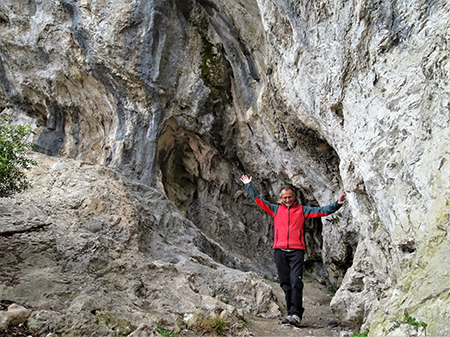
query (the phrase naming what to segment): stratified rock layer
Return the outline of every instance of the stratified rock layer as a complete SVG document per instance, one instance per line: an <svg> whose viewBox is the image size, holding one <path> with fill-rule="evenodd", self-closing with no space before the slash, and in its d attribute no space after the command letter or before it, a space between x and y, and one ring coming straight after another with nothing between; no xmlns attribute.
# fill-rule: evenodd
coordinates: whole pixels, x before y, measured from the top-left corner
<svg viewBox="0 0 450 337"><path fill-rule="evenodd" d="M17 122L36 125L38 151L49 156L73 159L76 165L97 164L107 172L114 168L120 175L172 200L171 213L200 230L194 246L227 268L256 271L271 278L275 275L270 253L271 219L262 214L247 198L238 179L242 173L250 174L265 198L276 201L279 186L289 182L298 189L300 202L310 205L327 204L336 199L344 188L348 193L347 207L334 216L307 224L308 255L307 266L340 286L331 306L344 322L362 322L376 337L407 312L418 320L428 323L427 332L432 335L448 335L449 287L449 267L445 260L449 253L449 88L449 61L450 9L447 1L343 1L239 0L106 1L74 0L23 2L7 0L0 3L0 109ZM72 195L82 193L76 177L57 207L49 209L48 216L80 207ZM133 224L141 253L147 256L146 226ZM165 219L154 218L154 223L164 229L159 246L169 250ZM100 178L91 184L99 195L108 191ZM111 220L110 228L122 233L121 221ZM79 226L86 226L97 219L86 215ZM132 192L144 204L147 191ZM67 228L71 225L63 220L57 227ZM164 260L169 269L178 262Z"/></svg>
<svg viewBox="0 0 450 337"><path fill-rule="evenodd" d="M71 160L62 160L42 155L34 155L40 164L31 173L31 182L35 187L14 199L0 200L0 244L2 255L0 292L3 299L10 299L34 309L27 325L45 333L51 332L62 334L71 332L76 336L122 335L130 333L142 324L171 326L180 328L187 327L202 317L213 317L217 315L230 322L239 320L246 313L276 316L279 312L269 283L263 281L255 274L225 267L203 252L205 244L212 251L234 259L216 243L206 237L188 220L179 213L173 203L154 188L131 182L107 168Z"/></svg>

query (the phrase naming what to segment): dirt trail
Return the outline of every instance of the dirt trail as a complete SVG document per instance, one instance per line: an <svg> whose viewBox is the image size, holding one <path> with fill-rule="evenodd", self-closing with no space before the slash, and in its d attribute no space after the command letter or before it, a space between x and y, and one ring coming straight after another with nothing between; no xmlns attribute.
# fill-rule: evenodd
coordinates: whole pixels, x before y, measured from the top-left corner
<svg viewBox="0 0 450 337"><path fill-rule="evenodd" d="M338 319L332 312L329 304L332 298L327 292L325 288L315 281L305 281L304 294L304 305L305 311L302 322L301 327L297 328L289 325L282 325L280 318L272 319L268 319L252 316L244 317L251 325L249 329L254 337L319 337L317 336L338 337L351 336L353 332L353 328L349 326L344 326L340 324ZM286 316L286 311L283 306L284 300L284 295L282 289L278 286L274 286L275 293L283 313Z"/></svg>

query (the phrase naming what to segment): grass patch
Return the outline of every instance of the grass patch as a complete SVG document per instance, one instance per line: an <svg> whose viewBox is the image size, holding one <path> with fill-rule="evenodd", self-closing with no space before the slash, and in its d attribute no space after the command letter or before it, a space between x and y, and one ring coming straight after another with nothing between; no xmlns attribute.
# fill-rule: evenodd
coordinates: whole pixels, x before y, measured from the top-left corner
<svg viewBox="0 0 450 337"><path fill-rule="evenodd" d="M222 336L227 326L227 324L226 320L217 316L215 316L217 317L200 319L196 324L195 330L198 332L203 333L201 334L211 333L215 334L219 336Z"/></svg>
<svg viewBox="0 0 450 337"><path fill-rule="evenodd" d="M165 329L163 326L159 325L158 325L156 329L157 332L163 337L176 337L178 336L177 333L172 332Z"/></svg>

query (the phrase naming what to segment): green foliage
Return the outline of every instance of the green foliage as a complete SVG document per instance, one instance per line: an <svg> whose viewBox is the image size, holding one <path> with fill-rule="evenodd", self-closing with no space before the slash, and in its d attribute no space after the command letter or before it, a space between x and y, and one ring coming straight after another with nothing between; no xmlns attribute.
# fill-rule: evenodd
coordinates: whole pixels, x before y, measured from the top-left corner
<svg viewBox="0 0 450 337"><path fill-rule="evenodd" d="M223 335L224 329L225 329L227 324L225 320L221 318L217 317L209 320L210 325L215 332L219 335Z"/></svg>
<svg viewBox="0 0 450 337"><path fill-rule="evenodd" d="M414 326L425 328L429 325L423 322L419 322L413 317L411 317L405 310L404 320L401 322L404 324L408 324Z"/></svg>
<svg viewBox="0 0 450 337"><path fill-rule="evenodd" d="M368 337L369 331L369 329L368 329L363 333L353 333L351 337Z"/></svg>
<svg viewBox="0 0 450 337"><path fill-rule="evenodd" d="M205 83L217 97L221 97L225 99L229 98L227 91L229 90L229 85L227 62L222 53L223 46L221 44L215 45L209 42L206 37L202 37L203 45L202 57L203 61L201 67L201 77Z"/></svg>
<svg viewBox="0 0 450 337"><path fill-rule="evenodd" d="M8 197L29 187L29 183L23 171L29 169L31 165L36 165L36 162L31 159L27 158L25 152L34 147L33 143L27 141L29 136L34 133L30 126L14 125L8 124L8 119L3 116L0 120L0 197Z"/></svg>
<svg viewBox="0 0 450 337"><path fill-rule="evenodd" d="M157 332L163 337L177 337L177 334L173 332L171 332L165 329L163 326L159 325L158 325L156 329Z"/></svg>
<svg viewBox="0 0 450 337"><path fill-rule="evenodd" d="M404 318L403 320L396 320L392 327L386 331L387 333L391 332L400 327L400 325L405 324L409 324L407 325L418 327L416 328L420 328L427 329L425 328L429 325L426 323L417 321L414 317L410 316L407 311L405 311Z"/></svg>
<svg viewBox="0 0 450 337"><path fill-rule="evenodd" d="M203 334L210 333L214 333L220 336L223 335L224 332L227 325L226 320L217 316L216 317L203 319L198 321L196 325L196 330L197 332L201 332Z"/></svg>
<svg viewBox="0 0 450 337"><path fill-rule="evenodd" d="M249 322L244 318L243 317L240 321L240 325L241 324L246 328L250 328L251 326L250 322Z"/></svg>
<svg viewBox="0 0 450 337"><path fill-rule="evenodd" d="M401 324L406 324L420 328L420 327L425 328L429 325L423 322L419 322L413 317L409 315L407 311L405 311L404 318L403 320L397 320L393 327L393 329L399 328Z"/></svg>

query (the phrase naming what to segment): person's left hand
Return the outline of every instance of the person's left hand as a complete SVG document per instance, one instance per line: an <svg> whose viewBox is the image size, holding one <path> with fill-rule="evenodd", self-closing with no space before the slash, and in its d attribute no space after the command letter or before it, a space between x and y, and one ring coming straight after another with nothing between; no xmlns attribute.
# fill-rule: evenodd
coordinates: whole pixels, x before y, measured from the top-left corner
<svg viewBox="0 0 450 337"><path fill-rule="evenodd" d="M338 201L338 204L341 205L345 203L346 192L344 191L341 195Z"/></svg>

